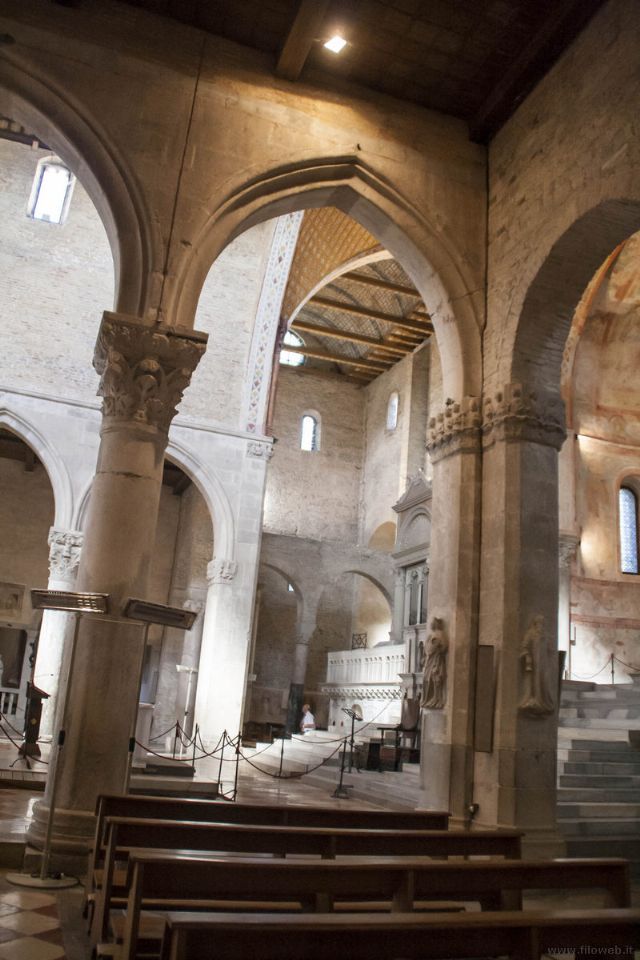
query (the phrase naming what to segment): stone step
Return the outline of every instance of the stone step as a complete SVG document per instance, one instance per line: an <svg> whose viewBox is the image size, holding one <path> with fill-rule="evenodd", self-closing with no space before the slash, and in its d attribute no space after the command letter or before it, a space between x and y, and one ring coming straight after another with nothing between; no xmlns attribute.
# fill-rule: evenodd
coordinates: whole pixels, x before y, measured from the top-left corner
<svg viewBox="0 0 640 960"><path fill-rule="evenodd" d="M627 819L640 818L640 797L638 802L633 803L615 802L569 802L559 801L557 807L558 819L587 818L602 818Z"/></svg>
<svg viewBox="0 0 640 960"><path fill-rule="evenodd" d="M576 717L566 718L560 716L559 721L560 727L567 727L577 731L585 730L592 734L597 730L610 732L614 730L619 730L621 735L618 739L628 740L628 730L633 729L640 729L640 718L603 718L599 717L587 718Z"/></svg>
<svg viewBox="0 0 640 960"><path fill-rule="evenodd" d="M566 774L561 774L559 778L559 785L562 787L590 787L606 789L627 788L640 788L640 776L614 776Z"/></svg>
<svg viewBox="0 0 640 960"><path fill-rule="evenodd" d="M614 740L579 738L572 742L572 748L583 750L604 751L608 753L623 754L627 754L631 753L640 757L640 752L632 747L627 739L623 740L618 739Z"/></svg>
<svg viewBox="0 0 640 960"><path fill-rule="evenodd" d="M603 750L590 749L558 748L558 758L570 762L578 762L611 763L615 764L622 763L635 763L640 764L640 751L629 748L625 750L621 749Z"/></svg>
<svg viewBox="0 0 640 960"><path fill-rule="evenodd" d="M558 803L571 802L602 803L612 802L617 803L640 803L640 789L583 788L575 788L559 787L557 793Z"/></svg>
<svg viewBox="0 0 640 960"><path fill-rule="evenodd" d="M558 821L560 831L565 837L572 836L588 836L603 837L628 835L640 839L640 820L636 817L627 819L608 819L594 818L562 819Z"/></svg>
<svg viewBox="0 0 640 960"><path fill-rule="evenodd" d="M628 775L632 776L636 775L640 775L640 761L632 762L620 761L614 762L605 762L585 761L581 762L567 761L563 763L563 774L582 774L621 777Z"/></svg>
<svg viewBox="0 0 640 960"><path fill-rule="evenodd" d="M562 721L558 729L558 744L564 746L568 743L574 742L579 745L586 741L591 742L595 741L608 744L614 742L629 745L629 727L625 724L620 726L605 728L572 726L569 721Z"/></svg>

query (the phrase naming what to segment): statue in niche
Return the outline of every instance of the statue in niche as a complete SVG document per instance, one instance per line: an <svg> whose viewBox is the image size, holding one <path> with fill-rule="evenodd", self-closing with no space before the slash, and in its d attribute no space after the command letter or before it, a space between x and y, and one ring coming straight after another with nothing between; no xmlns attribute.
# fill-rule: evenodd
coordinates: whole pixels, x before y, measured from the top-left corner
<svg viewBox="0 0 640 960"><path fill-rule="evenodd" d="M520 649L520 659L524 682L523 695L518 708L523 712L535 717L540 717L552 713L554 709L554 701L548 685L546 666L544 616L538 614L532 620L524 636Z"/></svg>
<svg viewBox="0 0 640 960"><path fill-rule="evenodd" d="M442 618L434 617L431 622L426 644L426 655L424 661L423 685L421 706L425 708L440 709L444 707L446 702L446 674L448 643L444 633L444 622Z"/></svg>

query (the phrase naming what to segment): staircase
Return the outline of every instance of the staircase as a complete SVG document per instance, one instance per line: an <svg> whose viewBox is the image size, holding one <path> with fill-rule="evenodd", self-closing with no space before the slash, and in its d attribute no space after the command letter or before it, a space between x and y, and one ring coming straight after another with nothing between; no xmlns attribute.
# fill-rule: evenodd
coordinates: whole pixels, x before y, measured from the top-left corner
<svg viewBox="0 0 640 960"><path fill-rule="evenodd" d="M633 874L640 877L640 688L639 683L611 685L564 681L561 698L558 745L558 826L567 843L567 856L581 857L620 856L631 860ZM638 745L631 745L629 731L638 731Z"/></svg>

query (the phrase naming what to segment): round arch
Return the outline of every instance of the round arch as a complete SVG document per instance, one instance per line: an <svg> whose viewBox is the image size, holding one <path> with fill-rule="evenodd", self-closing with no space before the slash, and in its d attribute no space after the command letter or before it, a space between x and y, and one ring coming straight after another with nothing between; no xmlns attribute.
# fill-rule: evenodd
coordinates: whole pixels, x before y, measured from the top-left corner
<svg viewBox="0 0 640 960"><path fill-rule="evenodd" d="M575 310L593 276L616 248L632 234L640 230L640 201L622 200L608 200L597 205L577 219L554 244L527 291L516 330L511 365L511 380L521 382L531 389L537 389L558 395L560 388L562 358Z"/></svg>
<svg viewBox="0 0 640 960"><path fill-rule="evenodd" d="M296 580L281 568L273 563L261 561L260 563L260 567L267 569L275 573L285 580L292 587L298 601L302 600L302 591Z"/></svg>
<svg viewBox="0 0 640 960"><path fill-rule="evenodd" d="M216 475L200 463L195 456L183 445L173 440L169 440L164 456L185 472L195 485L206 503L213 525L215 555L221 559L233 560L235 556L235 524L232 509L222 484ZM75 517L76 529L82 530L86 517L93 479L85 489L79 501Z"/></svg>
<svg viewBox="0 0 640 960"><path fill-rule="evenodd" d="M80 104L62 89L34 63L21 63L22 57L11 49L4 47L0 65L0 101L4 113L38 135L65 163L80 180L95 206L105 228L113 256L115 281L114 310L135 315L144 315L148 305L153 239L141 194L122 155L95 118L87 113Z"/></svg>
<svg viewBox="0 0 640 960"><path fill-rule="evenodd" d="M390 590L379 581L375 575L361 569L348 567L342 570L339 575L334 579L339 580L346 575L351 574L359 576L368 581L379 590L384 597L389 607L390 613L393 611L393 602Z"/></svg>
<svg viewBox="0 0 640 960"><path fill-rule="evenodd" d="M73 505L73 495L70 477L62 460L42 434L31 424L21 416L4 407L0 407L0 425L18 436L32 448L45 468L53 490L55 510L54 517L54 526L64 529L72 529Z"/></svg>
<svg viewBox="0 0 640 960"><path fill-rule="evenodd" d="M224 248L241 233L258 223L299 210L324 206L335 206L365 227L401 264L413 281L429 308L442 361L445 393L457 399L479 393L481 384L481 361L480 324L470 292L476 285L465 276L453 242L444 231L436 231L413 205L357 158L340 158L335 160L314 161L269 172L238 189L216 208L211 210L209 219L191 244L192 255L182 261L167 309L181 326L193 326L199 295L211 265Z"/></svg>

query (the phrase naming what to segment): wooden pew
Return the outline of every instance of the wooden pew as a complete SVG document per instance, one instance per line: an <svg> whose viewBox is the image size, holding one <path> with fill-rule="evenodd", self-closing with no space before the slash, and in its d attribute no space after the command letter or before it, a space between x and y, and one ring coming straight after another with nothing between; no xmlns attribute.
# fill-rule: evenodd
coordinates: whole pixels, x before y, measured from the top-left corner
<svg viewBox="0 0 640 960"><path fill-rule="evenodd" d="M201 909L274 911L283 903L288 910L297 908L326 913L343 901L352 910L355 902L370 910L372 903L394 911L412 911L424 901L474 901L492 909L521 909L523 891L535 889L603 889L612 905L625 908L630 905L629 861L618 859L535 861L433 861L408 858L355 861L272 861L261 859L216 859L154 851L131 850L129 862L129 892L123 924L116 924L122 935L124 960L134 960L139 936L141 916L153 920L145 928L145 943L162 936L164 925L162 917L148 917L148 909L190 910Z"/></svg>
<svg viewBox="0 0 640 960"><path fill-rule="evenodd" d="M104 856L104 820L110 816L151 819L169 819L195 821L294 826L382 829L448 829L449 812L436 811L390 810L366 810L296 805L289 806L208 801L184 798L169 798L138 795L99 795L96 804L96 826L93 848L89 858L86 886L87 902L92 898L96 883L96 872L101 869Z"/></svg>
<svg viewBox="0 0 640 960"><path fill-rule="evenodd" d="M580 911L574 910L445 914L335 914L301 915L168 913L166 935L161 960L244 960L251 956L259 956L261 960L280 960L291 957L319 960L338 954L353 960L389 960L397 957L421 959L510 956L516 960L538 960L543 953L565 951L583 946L604 948L613 956L626 956L625 948L640 948L640 909L621 909Z"/></svg>
<svg viewBox="0 0 640 960"><path fill-rule="evenodd" d="M129 848L146 848L252 854L263 853L284 857L288 854L317 855L329 860L337 856L440 856L500 856L519 859L522 832L514 830L483 831L462 831L368 830L290 827L236 824L220 824L114 817L108 817L105 821L107 840L102 886L96 893L96 905L91 927L91 937L94 944L106 938L108 914L114 892L122 883L122 878L114 875L116 861L126 860Z"/></svg>

